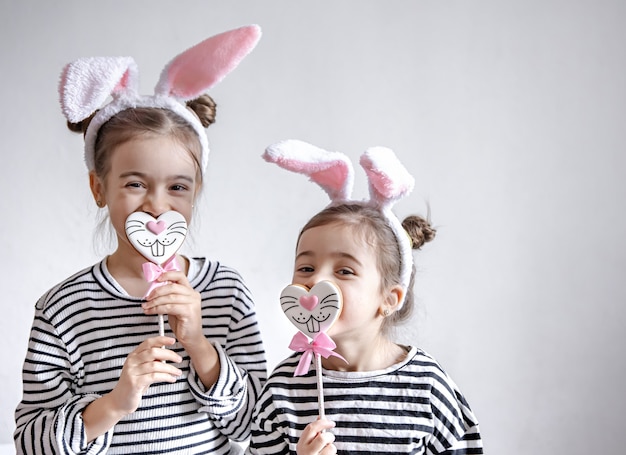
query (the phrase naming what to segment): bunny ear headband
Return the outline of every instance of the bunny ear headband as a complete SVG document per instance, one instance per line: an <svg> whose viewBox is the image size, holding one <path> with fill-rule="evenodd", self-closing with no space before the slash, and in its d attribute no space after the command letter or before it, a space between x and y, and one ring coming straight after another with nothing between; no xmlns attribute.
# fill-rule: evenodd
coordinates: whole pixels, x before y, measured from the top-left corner
<svg viewBox="0 0 626 455"><path fill-rule="evenodd" d="M185 102L197 98L220 81L239 64L242 59L255 47L261 36L261 29L256 25L250 25L222 33L209 38L180 54L168 63L162 71L153 96L142 96L138 94L138 68L132 57L100 57L82 58L66 65L62 73L59 88L60 100L63 113L70 122L75 123L84 120L97 111L90 123L85 134L85 160L89 171L94 169L94 148L98 131L103 124L121 111L131 108L146 107L168 109L179 115L193 127L199 138L202 149L201 165L203 173L208 163L209 148L205 130L197 116L185 106ZM112 101L103 106L108 97L112 97Z"/></svg>
<svg viewBox="0 0 626 455"><path fill-rule="evenodd" d="M415 181L390 149L383 147L371 147L361 156L360 163L366 173L369 183L370 200L361 202L379 210L387 219L396 237L401 255L401 284L406 294L410 281L413 262L411 241L400 221L391 210L394 204L412 191ZM354 173L352 164L347 156L338 152L330 152L298 140L287 140L271 145L264 151L263 158L267 161L276 164L285 169L309 176L310 180L318 184L330 197L330 206L346 202L356 202L350 200L353 185Z"/></svg>

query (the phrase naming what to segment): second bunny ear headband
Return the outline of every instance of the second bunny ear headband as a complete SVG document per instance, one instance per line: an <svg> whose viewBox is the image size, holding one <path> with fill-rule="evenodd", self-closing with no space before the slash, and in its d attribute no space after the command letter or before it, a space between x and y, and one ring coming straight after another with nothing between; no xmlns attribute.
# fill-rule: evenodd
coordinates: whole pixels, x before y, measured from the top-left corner
<svg viewBox="0 0 626 455"><path fill-rule="evenodd" d="M85 133L85 160L89 171L94 169L94 149L98 131L103 124L120 112L130 108L146 107L168 109L185 119L196 131L202 147L201 165L203 173L208 163L209 148L205 130L197 116L186 107L184 103L197 98L223 79L255 47L261 36L261 29L256 25L250 25L216 35L205 40L175 57L163 69L152 96L143 96L138 94L138 68L132 57L93 57L79 59L65 66L61 76L59 91L62 110L69 122L76 123L86 119L97 111ZM104 105L110 96L112 101Z"/></svg>
<svg viewBox="0 0 626 455"><path fill-rule="evenodd" d="M414 187L415 181L391 150L385 147L371 147L361 156L360 163L368 176L370 200L361 202L379 210L386 217L399 245L401 257L401 284L406 294L410 281L413 266L412 247L410 238L392 209L396 202L410 193ZM327 151L299 140L287 140L268 146L262 156L266 160L288 170L306 175L327 193L331 201L329 206L354 201L350 200L353 187L354 171L350 160L344 153Z"/></svg>

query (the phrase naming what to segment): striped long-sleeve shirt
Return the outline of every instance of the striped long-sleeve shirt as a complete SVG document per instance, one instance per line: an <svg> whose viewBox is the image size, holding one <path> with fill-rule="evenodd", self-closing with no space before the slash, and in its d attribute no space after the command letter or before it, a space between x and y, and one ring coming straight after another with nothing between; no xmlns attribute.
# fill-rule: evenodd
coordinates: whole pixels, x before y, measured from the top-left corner
<svg viewBox="0 0 626 455"><path fill-rule="evenodd" d="M59 454L207 454L229 454L230 439L242 440L248 437L252 410L266 377L265 355L250 293L237 272L216 262L194 257L188 274L191 286L201 294L204 335L216 346L220 362L219 378L210 390L206 390L196 374L187 354L179 343L171 346L184 360L177 365L184 373L175 383L157 383L150 386L143 396L139 408L93 442L87 444L81 416L85 407L94 400L111 391L118 381L126 357L146 338L158 335L157 316L143 314L140 299L129 297L108 272L105 260L76 274L48 291L37 303L23 371L23 398L16 408L15 446L18 454L46 455ZM166 335L174 337L166 322Z"/></svg>
<svg viewBox="0 0 626 455"><path fill-rule="evenodd" d="M384 370L367 372L341 372L322 369L326 419L337 422L332 431L335 436L335 444L339 454L483 454L478 423L467 402L455 384L432 357L417 348L411 348L405 360ZM251 443L248 454L296 454L296 445L305 426L318 417L318 401L316 375L314 366L306 375L294 377L294 371L302 354L297 353L291 356L279 364L266 383L253 415Z"/></svg>

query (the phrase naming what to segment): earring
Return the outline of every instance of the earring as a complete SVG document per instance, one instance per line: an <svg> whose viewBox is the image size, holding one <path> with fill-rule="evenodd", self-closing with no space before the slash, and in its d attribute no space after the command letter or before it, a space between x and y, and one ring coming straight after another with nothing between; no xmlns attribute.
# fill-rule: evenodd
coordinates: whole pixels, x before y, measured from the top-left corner
<svg viewBox="0 0 626 455"><path fill-rule="evenodd" d="M100 208L104 207L103 206L103 205L102 201L98 199L97 201L96 199L96 205Z"/></svg>
<svg viewBox="0 0 626 455"><path fill-rule="evenodd" d="M384 317L388 317L390 314L390 310L386 308L385 310L384 308L383 315Z"/></svg>

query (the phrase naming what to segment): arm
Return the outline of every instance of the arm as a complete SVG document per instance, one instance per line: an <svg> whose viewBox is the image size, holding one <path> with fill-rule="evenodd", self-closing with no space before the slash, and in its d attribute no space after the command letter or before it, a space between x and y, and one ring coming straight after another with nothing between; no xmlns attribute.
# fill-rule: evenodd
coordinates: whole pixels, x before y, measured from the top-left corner
<svg viewBox="0 0 626 455"><path fill-rule="evenodd" d="M213 344L220 357L220 374L214 385L208 389L203 387L196 381L191 384L192 391L203 405L202 409L208 413L215 419L215 423L227 437L240 441L246 439L250 434L250 424L253 408L257 401L267 376L267 370L264 351L254 306L248 290L239 277L231 271L226 271L221 279L219 271L216 280L220 280L220 292L215 294L223 294L225 289L229 289L231 310L230 315L219 318L211 317L211 307L223 301L223 297L206 297L209 303L205 325L223 325L227 328L224 338L219 339L213 338ZM207 327L207 337L212 338L210 327ZM192 364L192 370L197 367ZM193 374L188 377L193 380Z"/></svg>
<svg viewBox="0 0 626 455"><path fill-rule="evenodd" d="M200 411L209 414L211 419L224 435L236 440L248 438L252 410L266 376L266 361L253 303L249 292L238 273L229 268L212 264L201 283L193 288L182 272L171 272L161 275L160 280L171 282L155 289L144 304L146 314L167 313L170 327L191 358L191 370L188 378L192 394L201 406Z"/></svg>
<svg viewBox="0 0 626 455"><path fill-rule="evenodd" d="M183 373L170 362L177 363L182 361L181 357L174 352L161 347L175 344L175 339L167 337L160 336L147 339L128 355L124 363L119 380L112 391L98 398L87 406L82 414L85 430L85 439L90 442L103 435L110 430L124 417L136 411L144 394L151 384L158 382L167 382L172 383Z"/></svg>
<svg viewBox="0 0 626 455"><path fill-rule="evenodd" d="M173 339L165 337L155 337L147 339L128 355L114 389L103 395L95 393L77 393L85 381L85 370L80 353L82 349L68 347L56 328L43 311L37 309L23 371L24 396L16 411L16 425L15 438L17 451L21 454L42 454L57 453L66 454L83 453L88 450L92 453L103 453L107 450L114 432L114 427L122 418L136 410L146 389L155 382L174 382L181 371L171 364L181 360L179 355L172 351L161 349L161 345L174 343ZM70 337L76 337L77 333L71 332Z"/></svg>
<svg viewBox="0 0 626 455"><path fill-rule="evenodd" d="M263 389L262 393L254 408L251 427L251 437L250 444L245 455L285 455L290 454L287 435L283 429L285 424L282 420L283 416L277 411L275 406L271 384L272 379L271 377Z"/></svg>
<svg viewBox="0 0 626 455"><path fill-rule="evenodd" d="M428 444L428 454L454 455L459 454L483 454L483 447L478 422L465 398L452 380L443 370L439 370L440 376L435 374L431 394L431 408L434 421L434 429L431 440Z"/></svg>
<svg viewBox="0 0 626 455"><path fill-rule="evenodd" d="M250 424L253 408L258 399L267 375L265 355L253 302L249 291L237 273L231 269L220 267L203 295L203 325L206 336L212 343L219 356L220 371L216 382L210 387L206 387L199 381L194 379L194 374L189 375L192 392L202 405L202 410L210 414L216 425L226 436L239 441L246 439L250 433ZM197 370L196 364L192 364L192 373Z"/></svg>
<svg viewBox="0 0 626 455"><path fill-rule="evenodd" d="M286 422L283 417L283 413L277 410L274 402L271 387L265 387L261 396L254 410L251 431L251 440L246 455L262 455L293 454L293 446L297 455L313 455L317 454L324 455L336 453L337 449L334 445L335 436L330 430L335 427L335 423L326 419L316 420L308 424L300 434L299 438L289 435L287 429L299 425L294 421Z"/></svg>
<svg viewBox="0 0 626 455"><path fill-rule="evenodd" d="M72 392L73 385L81 380L82 372L82 364L71 360L64 342L39 306L37 307L31 333L23 370L23 397L15 412L16 427L14 435L17 454L44 455L53 453L66 454L82 453L89 445L85 438L84 426L81 414L85 407L98 398L98 395L91 394L77 395ZM95 453L105 453L110 443L111 434L105 433L90 445Z"/></svg>

